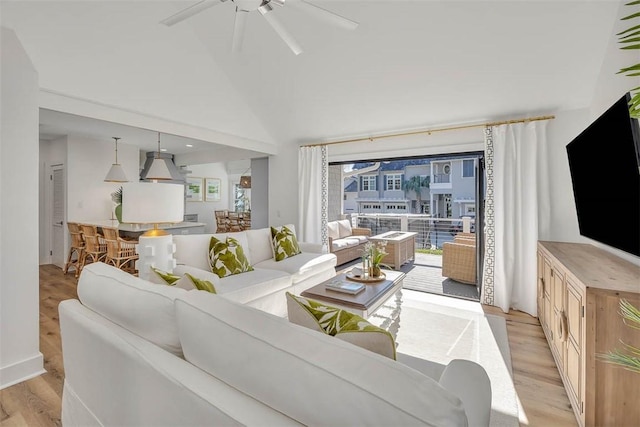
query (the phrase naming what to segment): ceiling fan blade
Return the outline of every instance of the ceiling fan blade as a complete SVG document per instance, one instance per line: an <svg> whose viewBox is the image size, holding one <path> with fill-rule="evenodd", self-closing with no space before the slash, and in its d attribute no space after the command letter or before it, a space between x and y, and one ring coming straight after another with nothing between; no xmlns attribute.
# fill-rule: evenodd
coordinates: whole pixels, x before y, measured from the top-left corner
<svg viewBox="0 0 640 427"><path fill-rule="evenodd" d="M292 5L296 5L319 19L328 23L334 25L350 30L354 30L358 27L359 23L344 17L321 7L308 2L304 0L300 0L295 2L291 2Z"/></svg>
<svg viewBox="0 0 640 427"><path fill-rule="evenodd" d="M194 4L159 22L167 26L171 26L184 20L209 8L217 5L228 0L201 0Z"/></svg>
<svg viewBox="0 0 640 427"><path fill-rule="evenodd" d="M246 20L249 12L247 11L236 8L236 12L234 26L232 44L232 52L237 53L241 51L244 37Z"/></svg>
<svg viewBox="0 0 640 427"><path fill-rule="evenodd" d="M302 53L302 48L296 41L293 37L284 27L278 19L273 13L269 13L274 9L268 4L266 4L259 7L258 9L262 15L276 32L289 47L295 55Z"/></svg>

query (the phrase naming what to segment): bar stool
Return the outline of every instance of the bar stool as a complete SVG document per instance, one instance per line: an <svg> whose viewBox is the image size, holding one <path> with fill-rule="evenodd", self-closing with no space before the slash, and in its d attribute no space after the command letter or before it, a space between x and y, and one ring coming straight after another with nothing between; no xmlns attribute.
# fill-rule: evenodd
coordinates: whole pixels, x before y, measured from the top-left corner
<svg viewBox="0 0 640 427"><path fill-rule="evenodd" d="M66 275L70 267L75 270L75 277L78 278L81 268L81 264L85 248L85 244L81 228L79 224L74 222L68 222L67 225L71 237L71 241L68 256L63 271ZM75 253L75 259L73 258Z"/></svg>
<svg viewBox="0 0 640 427"><path fill-rule="evenodd" d="M85 248L80 266L80 272L87 263L102 261L106 258L106 243L103 238L103 236L99 234L95 225L81 224L82 233L84 238Z"/></svg>
<svg viewBox="0 0 640 427"><path fill-rule="evenodd" d="M136 244L139 242L132 240L126 240L120 237L118 229L113 227L102 227L107 250L106 252L105 263L112 265L115 267L134 275L138 274L135 268L135 262L139 259L139 255L136 252Z"/></svg>

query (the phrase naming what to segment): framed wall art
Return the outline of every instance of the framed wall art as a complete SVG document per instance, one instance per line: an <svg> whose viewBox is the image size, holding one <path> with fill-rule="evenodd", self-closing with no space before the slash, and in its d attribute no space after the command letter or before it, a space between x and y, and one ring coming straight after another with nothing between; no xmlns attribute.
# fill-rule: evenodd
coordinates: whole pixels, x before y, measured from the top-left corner
<svg viewBox="0 0 640 427"><path fill-rule="evenodd" d="M203 188L202 190L203 179L198 177L186 177L186 200L192 202L199 202L203 201Z"/></svg>
<svg viewBox="0 0 640 427"><path fill-rule="evenodd" d="M217 178L205 178L205 201L221 201L221 180Z"/></svg>

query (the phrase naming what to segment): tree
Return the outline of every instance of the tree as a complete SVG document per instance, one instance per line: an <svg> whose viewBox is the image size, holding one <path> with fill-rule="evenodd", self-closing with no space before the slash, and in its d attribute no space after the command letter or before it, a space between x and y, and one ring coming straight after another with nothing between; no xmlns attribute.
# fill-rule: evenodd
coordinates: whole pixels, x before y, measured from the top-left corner
<svg viewBox="0 0 640 427"><path fill-rule="evenodd" d="M428 176L424 177L418 176L414 176L409 179L402 182L402 187L405 192L414 191L416 195L418 210L420 210L421 202L421 188L429 188L430 180Z"/></svg>

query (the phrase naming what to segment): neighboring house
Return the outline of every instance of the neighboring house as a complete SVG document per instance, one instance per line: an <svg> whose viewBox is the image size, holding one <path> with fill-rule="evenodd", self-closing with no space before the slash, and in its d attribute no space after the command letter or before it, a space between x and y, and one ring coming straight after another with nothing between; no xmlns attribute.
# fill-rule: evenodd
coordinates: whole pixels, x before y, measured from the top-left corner
<svg viewBox="0 0 640 427"><path fill-rule="evenodd" d="M345 214L358 213L358 208L357 201L356 201L358 194L358 181L356 177L349 177L344 180L343 201L343 213Z"/></svg>
<svg viewBox="0 0 640 427"><path fill-rule="evenodd" d="M465 158L444 158L417 159L382 162L377 170L365 172L357 175L357 190L353 182L345 183L344 213L371 213L426 214L441 218L460 218L464 216L475 216L475 174L477 158L473 157ZM422 187L419 194L413 189L405 189L404 183L413 179L415 176L427 182L428 186ZM353 170L368 168L372 163L360 163L354 165ZM357 195L353 196L355 190Z"/></svg>

